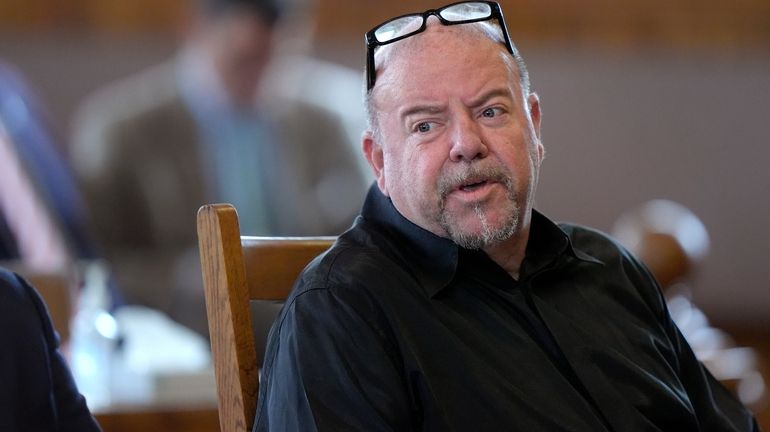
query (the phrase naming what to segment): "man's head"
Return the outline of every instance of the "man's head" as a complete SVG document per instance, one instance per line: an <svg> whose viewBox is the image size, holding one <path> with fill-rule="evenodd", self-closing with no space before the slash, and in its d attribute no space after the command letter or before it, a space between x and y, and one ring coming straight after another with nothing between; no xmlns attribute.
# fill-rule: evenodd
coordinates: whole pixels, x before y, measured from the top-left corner
<svg viewBox="0 0 770 432"><path fill-rule="evenodd" d="M284 12L283 0L199 0L199 13L193 31L193 42L202 52L211 63L213 70L222 89L234 104L247 106L252 103L263 73L272 53L274 28Z"/></svg>
<svg viewBox="0 0 770 432"><path fill-rule="evenodd" d="M488 22L444 26L435 16L429 16L426 30L378 49L375 62L376 78L368 99L371 115L370 130L364 135L363 148L382 192L391 198L398 211L412 222L440 236L447 237L467 248L486 248L527 234L535 188L544 151L539 137L540 111L538 97L523 87L523 62L517 60L499 39L490 34Z"/></svg>

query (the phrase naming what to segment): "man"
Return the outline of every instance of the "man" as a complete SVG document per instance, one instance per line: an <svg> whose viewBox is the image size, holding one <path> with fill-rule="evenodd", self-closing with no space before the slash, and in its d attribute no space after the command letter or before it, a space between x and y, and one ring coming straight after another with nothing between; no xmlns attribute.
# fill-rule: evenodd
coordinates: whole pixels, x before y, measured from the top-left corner
<svg viewBox="0 0 770 432"><path fill-rule="evenodd" d="M611 240L591 229L570 225L557 226L531 207L544 152L540 137L540 102L530 88L524 63L509 40L497 3L472 1L393 20L367 33L369 129L362 146L377 179L354 226L303 273L272 329L263 368L254 430L388 431L641 431L756 430L756 423L743 407L700 365L670 319L655 281L639 262Z"/></svg>
<svg viewBox="0 0 770 432"><path fill-rule="evenodd" d="M54 331L44 303L33 287L13 273L0 268L0 347L0 431L33 431L94 432L101 430L87 408L85 400L78 391L66 363L58 350L58 337Z"/></svg>
<svg viewBox="0 0 770 432"><path fill-rule="evenodd" d="M205 202L231 202L239 209L242 231L251 235L310 235L337 234L346 229L357 211L366 183L339 120L321 108L292 100L257 98L269 64L273 57L273 37L287 11L283 0L201 0L191 32L176 59L110 86L88 100L78 118L72 150L73 163L84 186L97 231L127 303L140 304L162 310L174 319L203 334L207 334L202 286L198 264L195 212Z"/></svg>

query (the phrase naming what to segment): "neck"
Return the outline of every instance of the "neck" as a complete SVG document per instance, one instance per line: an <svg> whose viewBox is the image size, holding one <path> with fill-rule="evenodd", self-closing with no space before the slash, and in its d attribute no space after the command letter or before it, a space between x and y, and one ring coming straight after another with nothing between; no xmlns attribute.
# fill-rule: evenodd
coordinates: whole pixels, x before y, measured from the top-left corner
<svg viewBox="0 0 770 432"><path fill-rule="evenodd" d="M515 280L519 279L521 265L525 256L527 244L529 236L529 226L519 231L508 239L504 241L483 248L483 251L496 263L500 266Z"/></svg>

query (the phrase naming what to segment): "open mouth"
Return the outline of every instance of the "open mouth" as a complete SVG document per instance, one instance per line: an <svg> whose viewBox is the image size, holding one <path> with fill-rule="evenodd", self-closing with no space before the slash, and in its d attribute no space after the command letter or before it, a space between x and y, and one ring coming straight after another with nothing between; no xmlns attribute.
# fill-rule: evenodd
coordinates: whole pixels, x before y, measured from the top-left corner
<svg viewBox="0 0 770 432"><path fill-rule="evenodd" d="M481 180L481 181L469 183L464 185L461 185L458 189L461 191L466 192L470 192L478 189L490 183L486 180Z"/></svg>

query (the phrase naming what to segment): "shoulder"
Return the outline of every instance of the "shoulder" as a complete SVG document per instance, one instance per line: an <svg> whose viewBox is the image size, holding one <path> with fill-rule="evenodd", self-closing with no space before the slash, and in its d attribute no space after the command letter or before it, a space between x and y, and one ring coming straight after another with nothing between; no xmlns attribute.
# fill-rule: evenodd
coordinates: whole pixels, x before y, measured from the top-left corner
<svg viewBox="0 0 770 432"><path fill-rule="evenodd" d="M95 122L99 120L105 122L109 120L116 121L128 119L156 109L179 97L175 80L173 63L169 62L151 67L138 73L108 84L97 90L85 99L77 114L78 119L82 122Z"/></svg>
<svg viewBox="0 0 770 432"><path fill-rule="evenodd" d="M651 308L659 312L663 310L665 301L657 281L644 263L613 238L604 232L591 228L575 224L564 223L558 225L567 234L574 249L587 254L603 263L602 270L602 279L606 282L605 286L610 286L630 292L642 299Z"/></svg>
<svg viewBox="0 0 770 432"><path fill-rule="evenodd" d="M343 304L359 311L364 315L375 315L388 308L390 303L413 282L417 286L407 269L385 251L378 241L372 241L371 233L362 228L360 218L352 229L340 236L335 244L326 252L315 259L301 274L290 297L287 301L294 308L316 308L319 302L324 303L318 298L328 298L331 303L339 305Z"/></svg>
<svg viewBox="0 0 770 432"><path fill-rule="evenodd" d="M323 107L343 117L352 115L361 116L360 110L351 110L350 107L360 106L361 102L362 81L360 73L354 69L303 55L280 55L275 59L266 73L262 93L264 98L268 100L289 100L302 101L317 107Z"/></svg>
<svg viewBox="0 0 770 432"><path fill-rule="evenodd" d="M48 368L48 346L56 343L54 332L43 301L33 288L24 279L9 271L0 268L0 346L4 346L4 351L0 356L0 363L2 367L0 375L13 374L12 380L5 383L10 386L18 389L19 376L29 377L31 373L26 371L35 371L34 386L38 388L45 387L45 375L40 373ZM0 399L9 397L4 388L0 393ZM29 369L22 371L22 365Z"/></svg>
<svg viewBox="0 0 770 432"><path fill-rule="evenodd" d="M58 346L58 337L55 332L46 304L36 289L23 278L7 270L0 268L0 328L13 328L14 332L0 332L0 344L16 345L30 347L29 340L38 340L40 335L44 336L45 343L54 347Z"/></svg>
<svg viewBox="0 0 770 432"><path fill-rule="evenodd" d="M323 287L352 286L361 286L365 287L371 285L376 281L378 285L394 276L402 276L407 270L395 254L390 251L399 247L392 238L379 231L378 227L359 216L351 228L340 236L332 247L325 253L314 260L303 273L300 280L306 285Z"/></svg>
<svg viewBox="0 0 770 432"><path fill-rule="evenodd" d="M393 268L387 261L387 257L373 248L347 241L343 238L328 251L314 260L303 272L272 327L265 356L267 369L286 367L277 357L288 355L304 357L321 355L331 346L355 346L358 351L364 346L393 347L396 343L392 322L395 301L402 287L387 278L393 277Z"/></svg>
<svg viewBox="0 0 770 432"><path fill-rule="evenodd" d="M296 136L310 136L324 144L333 138L333 145L340 145L342 141L348 139L345 129L345 112L339 109L340 100L350 95L348 89L340 89L337 84L339 79L335 73L326 73L326 63L302 56L282 55L277 58L266 73L262 87L260 104L270 109L267 114L283 133ZM328 92L325 97L316 97L319 91ZM356 89L354 96L360 98L360 89ZM304 127L296 127L299 120ZM324 79L313 79L322 74ZM344 105L349 112L350 105Z"/></svg>
<svg viewBox="0 0 770 432"><path fill-rule="evenodd" d="M164 63L109 84L97 90L86 98L78 108L73 121L73 135L71 141L73 160L78 163L77 170L88 172L89 168L99 167L116 150L112 147L124 137L135 135L143 130L140 126L154 122L167 122L169 117L178 115L186 111L175 81L173 63ZM139 139L131 142L143 142Z"/></svg>
<svg viewBox="0 0 770 432"><path fill-rule="evenodd" d="M282 136L290 138L298 142L312 142L314 146L321 145L341 146L347 139L341 119L332 111L325 107L295 98L285 98L277 97L264 105L270 107L268 118ZM313 138L313 140L302 141L302 137Z"/></svg>
<svg viewBox="0 0 770 432"><path fill-rule="evenodd" d="M21 280L16 274L4 269L0 269L0 304L11 303L18 301L17 299L23 295L23 288Z"/></svg>
<svg viewBox="0 0 770 432"><path fill-rule="evenodd" d="M615 261L619 259L623 259L631 255L620 244L607 234L599 230L589 227L572 223L558 223L560 229L565 232L569 239L571 244L574 249L588 254L602 261Z"/></svg>
<svg viewBox="0 0 770 432"><path fill-rule="evenodd" d="M387 262L387 258L375 249L342 241L336 244L329 250L314 260L303 272L298 280L295 296L302 296L309 292L324 292L347 298L366 296L377 293L370 281L381 280L388 275L385 269L391 268Z"/></svg>
<svg viewBox="0 0 770 432"><path fill-rule="evenodd" d="M29 321L34 317L45 313L45 307L43 302L39 295L24 279L14 273L4 269L0 269L0 316L7 320L22 320ZM34 314L29 314L34 310Z"/></svg>

